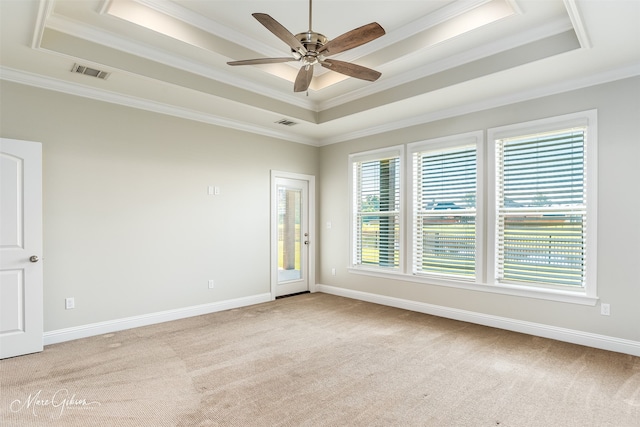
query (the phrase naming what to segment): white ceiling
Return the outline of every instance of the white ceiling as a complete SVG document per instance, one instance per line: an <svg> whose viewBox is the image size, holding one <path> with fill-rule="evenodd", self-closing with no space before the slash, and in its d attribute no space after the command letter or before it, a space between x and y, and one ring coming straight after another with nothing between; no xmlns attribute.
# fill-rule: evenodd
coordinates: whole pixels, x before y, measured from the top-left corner
<svg viewBox="0 0 640 427"><path fill-rule="evenodd" d="M257 1L183 0L0 0L1 36L0 75L3 79L313 145L324 145L474 111L636 75L640 75L640 0L436 0L386 1L364 0L314 0L312 29L331 39L369 22L377 22L387 31L383 37L332 57L379 70L383 76L375 82L362 81L317 67L309 93L293 93L293 80L300 65L296 62L268 65L232 67L225 63L232 60L289 56L290 49L250 15L256 11L269 14L294 34L309 30L308 0ZM106 80L70 72L75 63L110 72ZM298 124L288 127L274 123L284 118ZM498 12L498 19L491 23L486 14Z"/></svg>

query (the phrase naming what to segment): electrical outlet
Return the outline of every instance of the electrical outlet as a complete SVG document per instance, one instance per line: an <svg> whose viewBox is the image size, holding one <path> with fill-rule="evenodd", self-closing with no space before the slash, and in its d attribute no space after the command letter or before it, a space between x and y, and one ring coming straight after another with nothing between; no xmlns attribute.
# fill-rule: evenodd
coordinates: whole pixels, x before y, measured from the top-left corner
<svg viewBox="0 0 640 427"><path fill-rule="evenodd" d="M215 280L212 279L208 280L208 287L209 289L213 289L214 287L214 281Z"/></svg>
<svg viewBox="0 0 640 427"><path fill-rule="evenodd" d="M76 308L75 307L75 302L74 298L65 298L65 309L67 310Z"/></svg>
<svg viewBox="0 0 640 427"><path fill-rule="evenodd" d="M332 276L335 276L336 274L336 269L334 268L332 268L331 271Z"/></svg>
<svg viewBox="0 0 640 427"><path fill-rule="evenodd" d="M610 304L601 303L601 315L609 316L610 314Z"/></svg>

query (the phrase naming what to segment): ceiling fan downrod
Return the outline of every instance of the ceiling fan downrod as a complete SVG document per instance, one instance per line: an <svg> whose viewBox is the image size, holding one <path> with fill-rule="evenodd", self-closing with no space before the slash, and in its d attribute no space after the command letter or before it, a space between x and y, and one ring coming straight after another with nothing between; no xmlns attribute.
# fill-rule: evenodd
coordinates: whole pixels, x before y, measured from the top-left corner
<svg viewBox="0 0 640 427"><path fill-rule="evenodd" d="M301 58L306 65L313 65L322 60L318 56L318 52L322 46L323 46L328 42L328 38L322 34L312 31L312 0L309 0L309 28L307 32L299 33L294 36L300 41L307 51L306 55L299 55L299 53L292 49L295 59Z"/></svg>

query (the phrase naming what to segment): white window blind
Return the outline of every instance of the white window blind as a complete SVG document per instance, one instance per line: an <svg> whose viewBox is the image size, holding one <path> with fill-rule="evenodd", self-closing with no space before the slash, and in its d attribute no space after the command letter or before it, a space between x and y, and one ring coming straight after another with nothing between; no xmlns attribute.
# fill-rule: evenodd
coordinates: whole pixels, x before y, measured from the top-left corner
<svg viewBox="0 0 640 427"><path fill-rule="evenodd" d="M477 158L475 145L428 151L421 151L413 154L414 200L413 231L413 274L436 274L471 279L475 278L476 268L476 228Z"/></svg>
<svg viewBox="0 0 640 427"><path fill-rule="evenodd" d="M496 277L499 282L520 284L551 285L578 288L585 286L586 263L587 203L586 194L586 127L581 127L540 134L496 140L496 157L497 172Z"/></svg>
<svg viewBox="0 0 640 427"><path fill-rule="evenodd" d="M400 264L400 156L391 156L372 160L353 162L354 199L353 214L353 228L353 264L362 266L379 267L390 269L398 269Z"/></svg>

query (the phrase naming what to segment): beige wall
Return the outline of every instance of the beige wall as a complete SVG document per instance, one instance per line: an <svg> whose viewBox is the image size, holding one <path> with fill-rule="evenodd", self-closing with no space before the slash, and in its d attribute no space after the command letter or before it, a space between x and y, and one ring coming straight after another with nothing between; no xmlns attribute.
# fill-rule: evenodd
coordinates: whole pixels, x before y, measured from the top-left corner
<svg viewBox="0 0 640 427"><path fill-rule="evenodd" d="M640 209L640 139L640 77L467 115L325 147L321 149L5 82L1 82L0 136L43 142L45 332L269 292L269 182L271 169L318 176L318 227L320 232L317 283L593 333L640 341L640 244L640 227L633 217ZM348 274L349 246L348 154L356 152L596 108L599 114L599 237L598 292L602 300L611 304L611 317L600 316L600 308ZM64 297L76 298L76 310L64 310ZM207 196L207 185L220 186L220 196ZM206 280L215 279L217 288L209 291Z"/></svg>
<svg viewBox="0 0 640 427"><path fill-rule="evenodd" d="M320 212L318 220L321 228L319 279L321 284L509 318L631 340L640 341L640 223L636 219L640 205L640 78L634 78L439 121L397 131L324 147L320 151ZM611 316L601 316L599 304L595 307L460 289L359 275L347 272L349 260L349 198L347 180L349 154L362 151L473 131L591 109L598 109L599 149L598 260L598 293L602 301L611 304ZM336 268L336 276L331 275L331 268ZM325 227L330 220L331 230Z"/></svg>
<svg viewBox="0 0 640 427"><path fill-rule="evenodd" d="M44 331L49 331L266 293L270 292L270 169L317 175L318 152L317 148L25 86L2 82L1 137L37 141L43 144L44 266ZM64 297L75 297L75 310L64 310ZM217 196L206 195L208 185L220 186L221 194ZM208 279L215 279L215 290L208 289Z"/></svg>

